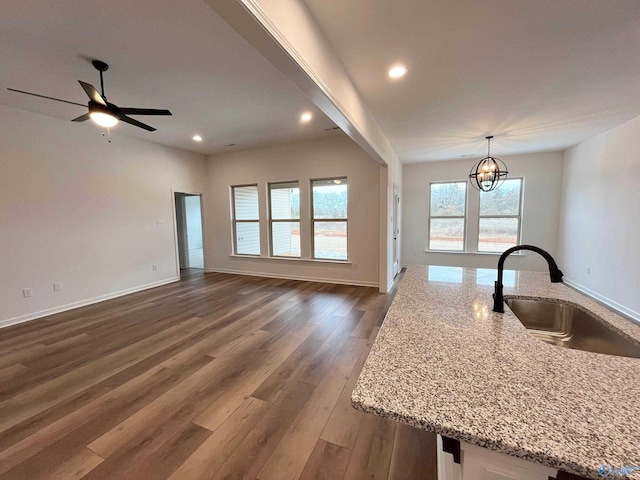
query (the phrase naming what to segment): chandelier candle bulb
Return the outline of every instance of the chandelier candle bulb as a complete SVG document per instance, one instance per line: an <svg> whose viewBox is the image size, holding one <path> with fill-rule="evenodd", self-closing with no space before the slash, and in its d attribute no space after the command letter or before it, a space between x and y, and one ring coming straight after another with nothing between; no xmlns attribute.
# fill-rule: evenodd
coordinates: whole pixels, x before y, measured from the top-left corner
<svg viewBox="0 0 640 480"><path fill-rule="evenodd" d="M469 179L471 186L480 191L487 192L497 189L506 180L508 173L506 165L499 159L490 156L490 142L493 136L487 136L488 146L487 156L474 165L469 174Z"/></svg>

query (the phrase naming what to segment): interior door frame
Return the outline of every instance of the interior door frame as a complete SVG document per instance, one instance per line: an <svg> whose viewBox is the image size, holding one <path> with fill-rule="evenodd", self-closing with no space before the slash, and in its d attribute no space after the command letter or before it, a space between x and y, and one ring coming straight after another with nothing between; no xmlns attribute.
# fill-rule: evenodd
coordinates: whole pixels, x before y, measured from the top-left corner
<svg viewBox="0 0 640 480"><path fill-rule="evenodd" d="M183 194L187 196L198 196L200 199L200 207L202 231L203 253L203 257L204 271L207 272L206 253L206 245L207 245L205 216L206 203L204 193L187 189L175 189L171 188L171 195L172 212L173 222L174 244L174 255L176 278L181 279L180 272L179 247L178 238L177 213L175 203L176 194Z"/></svg>
<svg viewBox="0 0 640 480"><path fill-rule="evenodd" d="M176 192L174 195L175 217L178 258L179 268L190 268L190 263L188 243L188 233L186 207L186 203L185 201L186 195L180 192Z"/></svg>

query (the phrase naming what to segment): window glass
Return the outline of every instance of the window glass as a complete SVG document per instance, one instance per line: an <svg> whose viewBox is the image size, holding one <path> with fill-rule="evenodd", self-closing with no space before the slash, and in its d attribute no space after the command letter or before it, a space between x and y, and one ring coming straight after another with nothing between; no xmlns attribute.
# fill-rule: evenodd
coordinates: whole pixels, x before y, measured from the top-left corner
<svg viewBox="0 0 640 480"><path fill-rule="evenodd" d="M271 248L271 252L272 256L300 257L301 253L300 246L300 192L298 182L283 182L269 184L270 222Z"/></svg>
<svg viewBox="0 0 640 480"><path fill-rule="evenodd" d="M314 222L314 258L320 259L347 260L347 222Z"/></svg>
<svg viewBox="0 0 640 480"><path fill-rule="evenodd" d="M347 219L347 183L346 179L336 179L334 180L317 180L313 181L313 215L314 219Z"/></svg>
<svg viewBox="0 0 640 480"><path fill-rule="evenodd" d="M238 222L236 225L236 254L253 255L260 255L259 222Z"/></svg>
<svg viewBox="0 0 640 480"><path fill-rule="evenodd" d="M235 220L259 220L258 194L258 189L256 184L251 186L233 187L235 211Z"/></svg>
<svg viewBox="0 0 640 480"><path fill-rule="evenodd" d="M430 216L465 216L466 186L466 182L456 182L454 183L437 183L431 184Z"/></svg>
<svg viewBox="0 0 640 480"><path fill-rule="evenodd" d="M507 180L498 188L490 192L480 192L480 216L486 216L509 215L519 215L520 211L520 199L521 179L513 179Z"/></svg>
<svg viewBox="0 0 640 480"><path fill-rule="evenodd" d="M484 252L502 252L518 244L518 232L519 218L484 217L479 218L479 231L478 250Z"/></svg>
<svg viewBox="0 0 640 480"><path fill-rule="evenodd" d="M313 233L313 257L317 259L348 260L347 243L348 236L347 219L348 206L347 201L347 178L336 178L335 179L317 180L312 180L312 201L313 217L312 221Z"/></svg>
<svg viewBox="0 0 640 480"><path fill-rule="evenodd" d="M258 202L258 190L257 185L251 185L247 186L232 186L233 205L234 253L240 255L260 255L259 211Z"/></svg>
<svg viewBox="0 0 640 480"><path fill-rule="evenodd" d="M521 212L521 201L522 179L508 179L498 188L490 192L480 192L480 210L478 236L478 252L502 252L519 243Z"/></svg>
<svg viewBox="0 0 640 480"><path fill-rule="evenodd" d="M270 194L271 219L275 220L300 219L300 192L298 182L291 182L287 183L269 184Z"/></svg>
<svg viewBox="0 0 640 480"><path fill-rule="evenodd" d="M429 250L460 251L464 250L466 199L466 182L451 182L447 183L430 183L430 200L429 237L428 246Z"/></svg>
<svg viewBox="0 0 640 480"><path fill-rule="evenodd" d="M460 251L464 250L464 218L430 218L430 225L429 249L434 250L445 250Z"/></svg>

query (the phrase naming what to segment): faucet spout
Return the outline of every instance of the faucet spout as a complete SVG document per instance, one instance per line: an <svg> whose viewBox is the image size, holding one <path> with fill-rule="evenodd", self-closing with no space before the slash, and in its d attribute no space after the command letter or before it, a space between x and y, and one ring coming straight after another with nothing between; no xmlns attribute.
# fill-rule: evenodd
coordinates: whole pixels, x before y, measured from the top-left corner
<svg viewBox="0 0 640 480"><path fill-rule="evenodd" d="M548 264L551 283L558 283L562 282L563 273L561 272L552 256L544 250L538 247L530 245L517 245L504 251L500 257L498 264L498 277L495 283L495 290L493 295L494 301L493 311L495 312L504 313L503 280L504 263L507 257L512 253L521 250L529 250L537 253L544 257Z"/></svg>

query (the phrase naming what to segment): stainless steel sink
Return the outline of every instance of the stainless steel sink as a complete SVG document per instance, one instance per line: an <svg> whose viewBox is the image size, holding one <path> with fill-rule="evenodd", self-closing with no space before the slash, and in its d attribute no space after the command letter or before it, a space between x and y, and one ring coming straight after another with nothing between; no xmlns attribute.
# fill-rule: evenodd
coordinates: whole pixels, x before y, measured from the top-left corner
<svg viewBox="0 0 640 480"><path fill-rule="evenodd" d="M588 313L568 304L539 300L534 300L514 298L508 298L504 301L521 322L534 337L553 345L592 352L629 357L640 358L640 346L621 334L608 327Z"/></svg>

